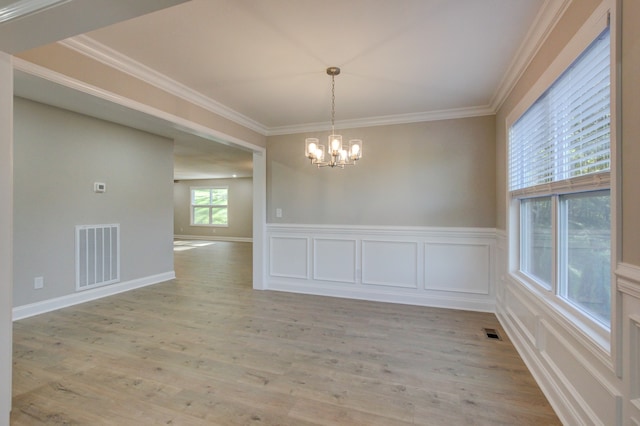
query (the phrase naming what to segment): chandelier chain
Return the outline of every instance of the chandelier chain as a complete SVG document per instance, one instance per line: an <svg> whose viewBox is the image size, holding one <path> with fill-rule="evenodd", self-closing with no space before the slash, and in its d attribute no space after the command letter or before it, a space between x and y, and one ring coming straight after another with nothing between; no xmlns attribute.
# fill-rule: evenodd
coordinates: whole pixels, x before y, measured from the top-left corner
<svg viewBox="0 0 640 426"><path fill-rule="evenodd" d="M331 120L332 134L335 134L335 77L336 76L332 75L332 111Z"/></svg>

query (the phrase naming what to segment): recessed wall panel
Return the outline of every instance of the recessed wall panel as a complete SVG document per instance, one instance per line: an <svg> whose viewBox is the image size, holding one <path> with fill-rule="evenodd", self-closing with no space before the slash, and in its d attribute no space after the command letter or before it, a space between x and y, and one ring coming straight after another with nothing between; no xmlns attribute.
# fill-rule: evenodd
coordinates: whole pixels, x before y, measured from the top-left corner
<svg viewBox="0 0 640 426"><path fill-rule="evenodd" d="M630 324L629 355L630 365L630 384L631 389L629 390L631 403L630 408L631 414L636 421L640 421L640 315L633 315L629 318Z"/></svg>
<svg viewBox="0 0 640 426"><path fill-rule="evenodd" d="M558 377L558 381L566 386L565 391L572 395L579 395L584 401L584 407L588 407L590 412L597 414L598 418L590 418L586 423L612 425L616 424L618 402L616 396L611 393L611 389L605 382L601 381L603 377L592 369L584 360L584 355L569 341L573 338L563 330L555 327L547 321L541 321L541 331L544 335L545 345L542 356ZM583 418L590 416L589 412L583 414Z"/></svg>
<svg viewBox="0 0 640 426"><path fill-rule="evenodd" d="M363 284L387 286L394 287L417 288L417 255L418 245L414 242L380 241L374 241L366 240L362 242L362 280Z"/></svg>
<svg viewBox="0 0 640 426"><path fill-rule="evenodd" d="M533 347L540 346L541 342L538 341L537 322L538 324L538 315L534 307L527 302L511 288L506 292L505 305L506 311L514 322L520 329L523 334L529 341L528 343Z"/></svg>
<svg viewBox="0 0 640 426"><path fill-rule="evenodd" d="M309 240L305 237L272 237L270 240L270 274L273 276L308 279L308 271L308 250Z"/></svg>
<svg viewBox="0 0 640 426"><path fill-rule="evenodd" d="M484 294L489 294L490 284L490 245L464 244L434 243L426 243L424 253L425 277L425 288L429 290L436 290L467 293Z"/></svg>
<svg viewBox="0 0 640 426"><path fill-rule="evenodd" d="M314 239L314 255L313 278L318 280L354 283L356 279L356 240L326 239Z"/></svg>

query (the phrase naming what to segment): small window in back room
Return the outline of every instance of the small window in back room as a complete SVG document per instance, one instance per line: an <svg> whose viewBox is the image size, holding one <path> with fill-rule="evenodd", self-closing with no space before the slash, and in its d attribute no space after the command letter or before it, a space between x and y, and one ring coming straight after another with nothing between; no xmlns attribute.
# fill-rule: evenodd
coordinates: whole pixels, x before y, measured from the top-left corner
<svg viewBox="0 0 640 426"><path fill-rule="evenodd" d="M190 199L191 207L191 225L196 226L228 226L228 195L229 189L224 185L219 187L195 187L191 188L191 195Z"/></svg>

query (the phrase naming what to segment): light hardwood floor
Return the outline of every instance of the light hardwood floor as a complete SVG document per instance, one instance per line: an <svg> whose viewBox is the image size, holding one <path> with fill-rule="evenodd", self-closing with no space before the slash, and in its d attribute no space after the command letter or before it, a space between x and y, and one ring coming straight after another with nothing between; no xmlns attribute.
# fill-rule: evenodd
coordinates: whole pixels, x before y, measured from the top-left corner
<svg viewBox="0 0 640 426"><path fill-rule="evenodd" d="M281 293L251 290L251 244L237 243L178 242L174 263L178 279L16 322L14 326L13 425L64 424L101 425L145 425L149 424L208 425L548 425L560 423L493 314L489 314ZM481 328L496 328L502 333L503 341L487 340Z"/></svg>

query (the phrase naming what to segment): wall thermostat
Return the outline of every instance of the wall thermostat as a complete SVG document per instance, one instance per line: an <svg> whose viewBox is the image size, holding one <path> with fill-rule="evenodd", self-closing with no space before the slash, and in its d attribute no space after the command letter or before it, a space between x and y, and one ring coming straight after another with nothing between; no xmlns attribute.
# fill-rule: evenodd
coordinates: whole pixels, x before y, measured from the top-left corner
<svg viewBox="0 0 640 426"><path fill-rule="evenodd" d="M106 192L106 184L101 182L94 182L94 192L98 193L102 193Z"/></svg>

